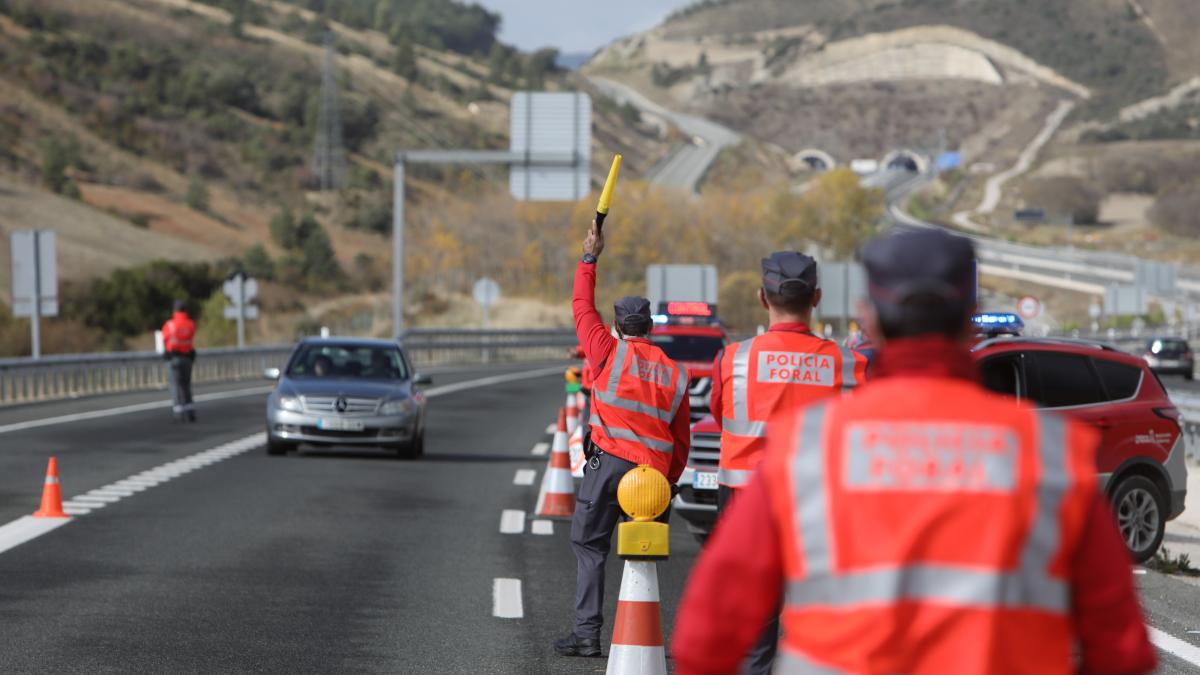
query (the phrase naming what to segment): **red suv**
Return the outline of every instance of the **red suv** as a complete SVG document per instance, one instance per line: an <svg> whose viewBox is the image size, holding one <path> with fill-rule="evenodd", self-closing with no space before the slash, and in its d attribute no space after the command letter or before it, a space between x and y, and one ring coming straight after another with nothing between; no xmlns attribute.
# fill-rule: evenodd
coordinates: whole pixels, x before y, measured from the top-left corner
<svg viewBox="0 0 1200 675"><path fill-rule="evenodd" d="M1186 492L1187 472L1180 414L1157 377L1142 359L1101 343L1047 338L1006 337L987 340L976 345L973 351L985 387L1043 408L1057 411L1098 428L1103 436L1097 459L1100 485L1111 500L1122 536L1136 561L1142 562L1152 557L1162 542L1166 522L1182 514ZM719 430L710 417L693 426L693 451L674 507L701 539L710 531L715 515L716 493L712 477L700 474L716 473L719 454Z"/></svg>

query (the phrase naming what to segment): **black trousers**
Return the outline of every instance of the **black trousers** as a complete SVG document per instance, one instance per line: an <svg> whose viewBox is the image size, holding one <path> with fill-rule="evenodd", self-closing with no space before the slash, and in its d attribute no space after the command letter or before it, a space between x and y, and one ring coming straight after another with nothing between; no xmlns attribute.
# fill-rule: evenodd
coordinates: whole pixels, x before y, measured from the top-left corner
<svg viewBox="0 0 1200 675"><path fill-rule="evenodd" d="M575 598L575 611L574 632L578 637L599 639L603 623L603 610L605 579L605 567L617 523L628 520L617 502L617 489L620 479L637 464L603 452L585 466L585 474L578 493L571 528L571 544L577 559L577 586ZM661 522L668 522L670 507L657 519Z"/></svg>
<svg viewBox="0 0 1200 675"><path fill-rule="evenodd" d="M192 394L192 374L193 358L177 354L172 354L169 358L169 376L173 407L173 414L180 419L194 410Z"/></svg>
<svg viewBox="0 0 1200 675"><path fill-rule="evenodd" d="M742 663L742 675L769 675L777 652L780 627L780 612L782 608L782 602L780 608L772 614L772 618L766 626L759 640ZM719 486L718 493L718 518L735 498L736 490L726 486Z"/></svg>

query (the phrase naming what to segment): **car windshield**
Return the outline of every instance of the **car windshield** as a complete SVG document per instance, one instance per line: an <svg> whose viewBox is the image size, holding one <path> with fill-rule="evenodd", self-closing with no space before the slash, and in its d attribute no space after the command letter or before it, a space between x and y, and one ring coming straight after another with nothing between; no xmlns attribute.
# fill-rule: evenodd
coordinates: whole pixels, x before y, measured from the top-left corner
<svg viewBox="0 0 1200 675"><path fill-rule="evenodd" d="M653 342L662 348L668 357L678 361L711 362L724 345L724 341L720 337L708 336L656 334L651 336Z"/></svg>
<svg viewBox="0 0 1200 675"><path fill-rule="evenodd" d="M1182 339L1174 338L1159 339L1151 340L1147 346L1150 353L1157 355L1180 355L1188 351L1188 347L1187 342Z"/></svg>
<svg viewBox="0 0 1200 675"><path fill-rule="evenodd" d="M392 380L407 379L408 375L405 363L398 348L386 346L370 346L347 344L321 344L304 344L291 360L286 373L288 377L311 378L346 378Z"/></svg>

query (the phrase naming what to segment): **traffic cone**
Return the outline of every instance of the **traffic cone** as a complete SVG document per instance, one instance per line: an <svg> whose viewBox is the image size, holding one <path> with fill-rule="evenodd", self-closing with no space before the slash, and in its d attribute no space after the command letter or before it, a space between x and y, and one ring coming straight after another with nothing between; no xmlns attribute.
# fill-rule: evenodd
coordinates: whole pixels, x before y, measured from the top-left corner
<svg viewBox="0 0 1200 675"><path fill-rule="evenodd" d="M32 515L39 518L70 518L68 514L63 511L61 489L55 457L51 457L48 463L40 509Z"/></svg>
<svg viewBox="0 0 1200 675"><path fill-rule="evenodd" d="M624 567L606 675L666 675L666 662L660 608L656 562L627 560Z"/></svg>
<svg viewBox="0 0 1200 675"><path fill-rule="evenodd" d="M566 432L573 433L579 426L579 409L576 393L568 392L566 395Z"/></svg>
<svg viewBox="0 0 1200 675"><path fill-rule="evenodd" d="M544 475L535 511L540 517L571 517L575 509L574 483L571 473L566 425L566 409L560 409L547 468Z"/></svg>
<svg viewBox="0 0 1200 675"><path fill-rule="evenodd" d="M586 458L583 447L583 436L582 425L578 425L570 436L568 445L571 475L576 478L581 478L584 474L583 469L586 462Z"/></svg>

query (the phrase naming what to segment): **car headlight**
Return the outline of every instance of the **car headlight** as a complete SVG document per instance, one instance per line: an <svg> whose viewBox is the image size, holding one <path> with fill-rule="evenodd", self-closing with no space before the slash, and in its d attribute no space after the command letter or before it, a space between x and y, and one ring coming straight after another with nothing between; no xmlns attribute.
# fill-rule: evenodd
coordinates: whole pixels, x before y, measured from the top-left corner
<svg viewBox="0 0 1200 675"><path fill-rule="evenodd" d="M381 407L380 415L397 415L410 413L414 410L415 404L411 398L405 398L386 401Z"/></svg>
<svg viewBox="0 0 1200 675"><path fill-rule="evenodd" d="M296 412L301 412L303 408L299 398L295 396L280 396L278 399L278 408L282 410Z"/></svg>

